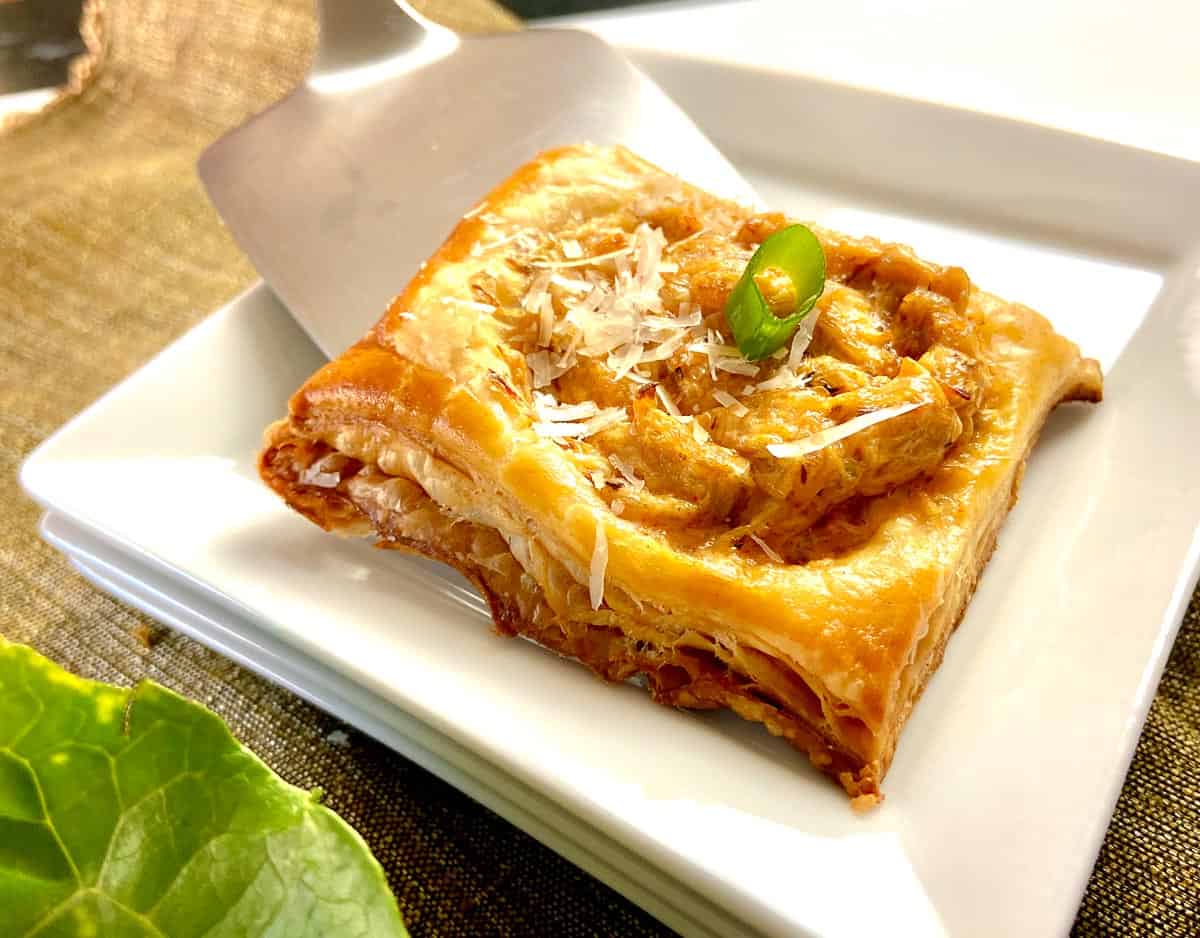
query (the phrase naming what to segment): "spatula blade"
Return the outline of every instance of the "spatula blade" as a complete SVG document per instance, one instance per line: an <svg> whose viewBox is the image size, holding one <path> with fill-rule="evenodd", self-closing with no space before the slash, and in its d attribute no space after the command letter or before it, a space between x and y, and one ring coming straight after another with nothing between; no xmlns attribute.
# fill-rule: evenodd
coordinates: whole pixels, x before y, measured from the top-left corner
<svg viewBox="0 0 1200 938"><path fill-rule="evenodd" d="M462 40L445 33L446 46L418 50L363 68L311 78L281 102L213 144L200 158L199 174L229 229L262 275L325 354L335 356L359 338L459 220L493 186L542 149L583 142L624 145L644 157L715 192L749 202L753 193L733 168L681 110L615 51L588 33L565 30L534 30Z"/></svg>

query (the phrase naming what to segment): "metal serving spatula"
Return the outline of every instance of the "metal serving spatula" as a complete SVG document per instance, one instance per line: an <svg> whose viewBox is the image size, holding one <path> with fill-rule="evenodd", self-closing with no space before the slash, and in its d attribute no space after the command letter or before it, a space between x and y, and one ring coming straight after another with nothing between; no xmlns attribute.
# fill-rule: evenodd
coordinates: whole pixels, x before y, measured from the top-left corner
<svg viewBox="0 0 1200 938"><path fill-rule="evenodd" d="M332 357L360 338L466 211L515 168L544 148L576 143L619 144L719 194L750 201L751 190L686 115L651 82L599 39L579 31L541 29L479 37L462 37L429 22L397 0L318 0L322 40L308 79L283 100L213 144L201 157L198 170L211 198L239 244L319 347Z"/></svg>

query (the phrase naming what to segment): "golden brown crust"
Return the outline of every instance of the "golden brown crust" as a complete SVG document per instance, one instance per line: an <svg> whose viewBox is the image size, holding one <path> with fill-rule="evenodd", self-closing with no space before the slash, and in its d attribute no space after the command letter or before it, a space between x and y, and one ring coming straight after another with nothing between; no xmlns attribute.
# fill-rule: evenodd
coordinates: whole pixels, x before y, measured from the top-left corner
<svg viewBox="0 0 1200 938"><path fill-rule="evenodd" d="M533 295L543 256L566 257L565 231L591 256L620 248L636 224L662 229L673 270L662 278L663 316L697 308L706 328L721 329L720 308L753 246L786 222L781 216L757 216L681 184L622 150L576 147L545 153L495 190L452 234L366 338L314 375L291 400L289 417L270 428L259 466L264 479L292 506L322 527L344 533L374 532L384 545L413 550L453 564L482 588L501 632L525 634L616 681L643 673L654 698L677 707L729 707L791 741L860 800L876 799L902 725L945 651L1014 497L1025 458L1049 410L1062 400L1100 400L1100 370L1034 312L972 288L963 271L929 264L900 247L819 230L831 273L802 382L755 394L753 383L783 373L784 365L766 362L754 376L716 370L683 344L643 368L685 412L678 421L645 389L625 385L600 358L585 359L549 387L560 402L612 408L618 421L582 439L554 442L539 431L532 356L548 346ZM807 436L864 413L911 400L919 408L802 458L775 459L767 444ZM589 596L601 533L608 548L599 608ZM717 404L716 390L743 401L744 415ZM562 323L564 297L555 294L553 310Z"/></svg>

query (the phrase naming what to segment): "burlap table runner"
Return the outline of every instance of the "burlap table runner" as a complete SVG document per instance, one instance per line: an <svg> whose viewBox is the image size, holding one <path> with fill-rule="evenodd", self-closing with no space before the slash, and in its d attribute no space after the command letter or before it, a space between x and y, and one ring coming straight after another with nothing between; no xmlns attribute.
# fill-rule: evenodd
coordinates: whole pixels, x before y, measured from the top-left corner
<svg viewBox="0 0 1200 938"><path fill-rule="evenodd" d="M614 893L426 772L326 715L181 636L156 630L158 640L146 648L147 619L87 585L35 533L39 510L16 490L15 472L24 455L69 417L255 278L254 272L220 226L197 181L193 165L203 145L282 94L304 74L316 31L308 0L110 0L90 5L87 23L92 55L75 69L73 89L47 110L0 133L0 471L9 496L0 502L0 630L86 676L126 684L146 675L209 705L230 723L235 733L293 784L325 787L330 804L362 832L385 867L413 935L664 935L668 931ZM1200 603L1194 598L1160 687L1075 926L1075 934L1199 935L1200 926ZM510 28L514 20L486 0L427 0L430 14L461 31ZM349 745L334 745L328 738L336 728L348 731Z"/></svg>

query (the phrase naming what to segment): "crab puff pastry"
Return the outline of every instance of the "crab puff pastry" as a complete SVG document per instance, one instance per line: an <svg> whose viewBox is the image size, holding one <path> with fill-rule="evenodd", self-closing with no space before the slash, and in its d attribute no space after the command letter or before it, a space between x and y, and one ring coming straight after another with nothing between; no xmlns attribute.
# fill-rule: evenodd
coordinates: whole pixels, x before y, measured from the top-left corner
<svg viewBox="0 0 1200 938"><path fill-rule="evenodd" d="M973 288L963 270L924 262L905 247L813 228L826 255L826 290L790 345L762 362L747 361L732 344L723 306L757 245L788 222L779 214L758 214L708 195L621 149L580 146L547 152L522 168L470 212L365 338L312 376L291 400L288 416L267 429L260 475L293 508L325 529L439 559L463 572L487 597L499 633L525 635L617 682L641 674L655 701L683 708L730 708L801 749L864 807L875 802L905 721L944 653L1016 494L1024 462L1049 411L1061 401L1101 399L1100 369L1034 311ZM783 315L789 310L788 281L767 271L757 280L765 299Z"/></svg>

